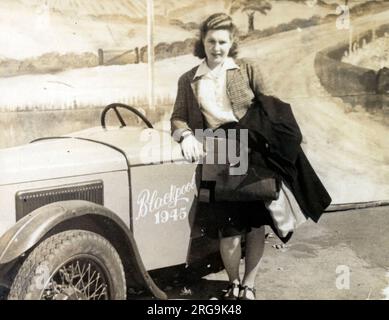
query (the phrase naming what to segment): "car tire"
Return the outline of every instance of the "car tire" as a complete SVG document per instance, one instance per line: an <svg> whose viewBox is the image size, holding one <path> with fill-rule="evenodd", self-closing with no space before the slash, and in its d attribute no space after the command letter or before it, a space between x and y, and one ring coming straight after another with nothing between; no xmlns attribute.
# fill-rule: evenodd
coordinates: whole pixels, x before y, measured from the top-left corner
<svg viewBox="0 0 389 320"><path fill-rule="evenodd" d="M42 241L29 255L22 265L17 274L9 292L8 299L39 300L93 300L97 299L116 300L126 299L126 281L122 262L116 250L104 237L92 232L81 230L71 230L56 234Z"/></svg>

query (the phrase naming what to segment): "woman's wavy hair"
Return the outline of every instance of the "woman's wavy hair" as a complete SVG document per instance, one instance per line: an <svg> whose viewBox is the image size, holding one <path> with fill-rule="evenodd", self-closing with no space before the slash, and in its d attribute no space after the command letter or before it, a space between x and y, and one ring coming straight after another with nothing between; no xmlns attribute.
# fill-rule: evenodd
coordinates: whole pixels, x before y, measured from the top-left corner
<svg viewBox="0 0 389 320"><path fill-rule="evenodd" d="M234 58L236 58L238 54L238 30L236 26L233 22L231 17L224 13L215 13L207 18L200 26L200 37L196 42L194 46L194 56L198 57L201 59L206 58L206 55L203 41L208 31L213 30L225 30L229 31L233 42L230 50L228 56Z"/></svg>

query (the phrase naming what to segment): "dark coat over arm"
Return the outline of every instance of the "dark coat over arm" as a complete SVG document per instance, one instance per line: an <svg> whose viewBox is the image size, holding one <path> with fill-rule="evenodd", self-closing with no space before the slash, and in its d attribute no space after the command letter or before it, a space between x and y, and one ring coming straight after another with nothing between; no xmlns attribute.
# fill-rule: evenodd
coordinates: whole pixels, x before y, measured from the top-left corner
<svg viewBox="0 0 389 320"><path fill-rule="evenodd" d="M305 215L316 222L318 221L321 215L331 202L331 198L306 157L300 145L302 138L301 133L293 114L290 105L276 98L268 96L263 96L259 100L257 104L252 105L243 118L239 120L239 128L249 130L250 140L250 146L263 154L269 167L279 173L288 185Z"/></svg>

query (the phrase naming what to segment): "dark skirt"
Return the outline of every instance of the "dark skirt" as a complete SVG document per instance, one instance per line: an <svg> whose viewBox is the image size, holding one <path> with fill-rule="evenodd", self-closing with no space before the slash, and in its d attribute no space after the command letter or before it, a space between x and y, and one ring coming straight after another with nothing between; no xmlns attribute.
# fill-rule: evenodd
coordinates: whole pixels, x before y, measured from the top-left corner
<svg viewBox="0 0 389 320"><path fill-rule="evenodd" d="M205 230L207 236L216 239L222 237L222 238L240 235L250 232L252 228L258 228L265 225L271 225L272 221L270 215L263 202L264 201L253 201L251 202L217 202L202 204L202 210L205 210L208 218Z"/></svg>

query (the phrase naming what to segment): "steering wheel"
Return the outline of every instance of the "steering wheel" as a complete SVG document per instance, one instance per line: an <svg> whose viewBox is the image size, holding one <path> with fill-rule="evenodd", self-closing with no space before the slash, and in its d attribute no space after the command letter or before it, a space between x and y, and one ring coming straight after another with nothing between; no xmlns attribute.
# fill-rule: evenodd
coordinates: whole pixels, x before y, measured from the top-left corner
<svg viewBox="0 0 389 320"><path fill-rule="evenodd" d="M112 109L113 109L117 117L120 122L122 127L126 125L125 120L124 122L123 118L118 110L118 108L123 108L128 110L134 113L140 118L141 118L148 128L153 128L153 126L147 118L139 111L135 108L131 106L125 104L119 103L114 103L110 104L104 108L101 114L101 127L106 128L105 120L107 112Z"/></svg>

